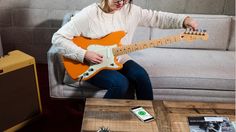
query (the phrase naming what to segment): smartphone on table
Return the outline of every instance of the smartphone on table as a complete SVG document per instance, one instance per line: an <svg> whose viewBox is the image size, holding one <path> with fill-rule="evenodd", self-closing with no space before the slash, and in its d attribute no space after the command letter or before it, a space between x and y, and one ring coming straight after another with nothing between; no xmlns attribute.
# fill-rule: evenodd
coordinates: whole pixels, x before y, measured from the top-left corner
<svg viewBox="0 0 236 132"><path fill-rule="evenodd" d="M145 122L149 122L154 120L154 117L149 113L141 106L139 106L131 108L131 112L142 121Z"/></svg>

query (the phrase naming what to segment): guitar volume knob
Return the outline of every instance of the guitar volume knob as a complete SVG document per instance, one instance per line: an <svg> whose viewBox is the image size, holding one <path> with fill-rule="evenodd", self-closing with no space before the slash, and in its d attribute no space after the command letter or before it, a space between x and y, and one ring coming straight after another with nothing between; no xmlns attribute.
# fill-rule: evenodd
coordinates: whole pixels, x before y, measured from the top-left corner
<svg viewBox="0 0 236 132"><path fill-rule="evenodd" d="M88 73L84 73L84 76L88 76L90 74Z"/></svg>

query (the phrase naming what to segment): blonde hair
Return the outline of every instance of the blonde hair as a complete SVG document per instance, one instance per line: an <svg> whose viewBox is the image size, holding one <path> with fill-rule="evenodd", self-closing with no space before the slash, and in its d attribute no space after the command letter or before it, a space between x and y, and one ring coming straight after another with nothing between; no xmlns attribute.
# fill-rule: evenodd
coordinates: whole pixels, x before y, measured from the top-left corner
<svg viewBox="0 0 236 132"><path fill-rule="evenodd" d="M110 9L108 4L108 0L101 0L101 6L102 10L105 10L103 11L108 12ZM128 5L129 3L129 11L131 7L131 4L133 0L129 0Z"/></svg>

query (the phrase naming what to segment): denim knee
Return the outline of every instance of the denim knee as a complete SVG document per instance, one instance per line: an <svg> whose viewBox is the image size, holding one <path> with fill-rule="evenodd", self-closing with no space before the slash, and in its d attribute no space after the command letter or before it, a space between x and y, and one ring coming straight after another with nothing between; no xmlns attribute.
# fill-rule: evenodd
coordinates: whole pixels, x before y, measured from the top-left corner
<svg viewBox="0 0 236 132"><path fill-rule="evenodd" d="M116 89L116 91L120 91L118 92L123 95L126 94L127 90L128 92L129 84L129 80L128 79L124 77L125 78L122 78L115 80L112 81L112 87Z"/></svg>
<svg viewBox="0 0 236 132"><path fill-rule="evenodd" d="M137 82L139 80L137 79L141 79L148 80L149 78L149 76L145 69L141 68L139 68L138 71L133 73L133 77L136 78Z"/></svg>
<svg viewBox="0 0 236 132"><path fill-rule="evenodd" d="M111 98L118 99L125 98L126 95L128 91L129 87L129 82L127 78L123 77L124 78L114 79L110 82L110 88L108 88L108 90L104 97L105 98Z"/></svg>

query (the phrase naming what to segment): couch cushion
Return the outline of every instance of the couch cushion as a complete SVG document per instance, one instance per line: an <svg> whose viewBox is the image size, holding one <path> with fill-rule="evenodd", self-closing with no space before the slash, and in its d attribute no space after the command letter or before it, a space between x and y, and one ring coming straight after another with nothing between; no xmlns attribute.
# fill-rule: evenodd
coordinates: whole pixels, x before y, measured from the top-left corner
<svg viewBox="0 0 236 132"><path fill-rule="evenodd" d="M107 91L108 90L102 89L101 89L90 84L83 81L82 84L79 85L77 82L77 84L67 85L60 85L61 88L58 89L58 93L53 92L55 93L52 94L51 92L51 96L55 97L66 98L83 98L87 97L85 98L93 97L100 98L104 97L104 96Z"/></svg>
<svg viewBox="0 0 236 132"><path fill-rule="evenodd" d="M235 16L232 17L231 25L231 29L229 42L229 46L228 50L233 51L235 51Z"/></svg>
<svg viewBox="0 0 236 132"><path fill-rule="evenodd" d="M228 51L198 50L180 49L174 49L156 48L148 49L130 54L132 58L146 69L150 77L152 82L153 88L172 88L179 89L177 88L184 89L202 89L234 90L235 86L235 65L233 60L235 60L234 51Z"/></svg>
<svg viewBox="0 0 236 132"><path fill-rule="evenodd" d="M154 97L155 100L172 100L191 101L195 101L212 102L234 102L235 100L235 92L230 91L214 90L188 89L175 89L171 88L169 89L153 89Z"/></svg>
<svg viewBox="0 0 236 132"><path fill-rule="evenodd" d="M148 27L137 27L137 28L134 34L132 42L133 41L134 42L138 42L144 40L150 40L150 28Z"/></svg>
<svg viewBox="0 0 236 132"><path fill-rule="evenodd" d="M219 15L188 15L194 18L197 21L199 25L199 29L205 29L209 35L209 40L207 41L195 41L190 43L188 42L180 42L173 44L162 46L163 47L185 48L207 49L213 49L222 50L226 50L226 49L228 45L229 34L231 18L229 16ZM182 33L180 32L184 32L184 29L176 29L172 30L168 29L163 29L153 28L151 34L151 39L155 39L167 36L176 35Z"/></svg>

